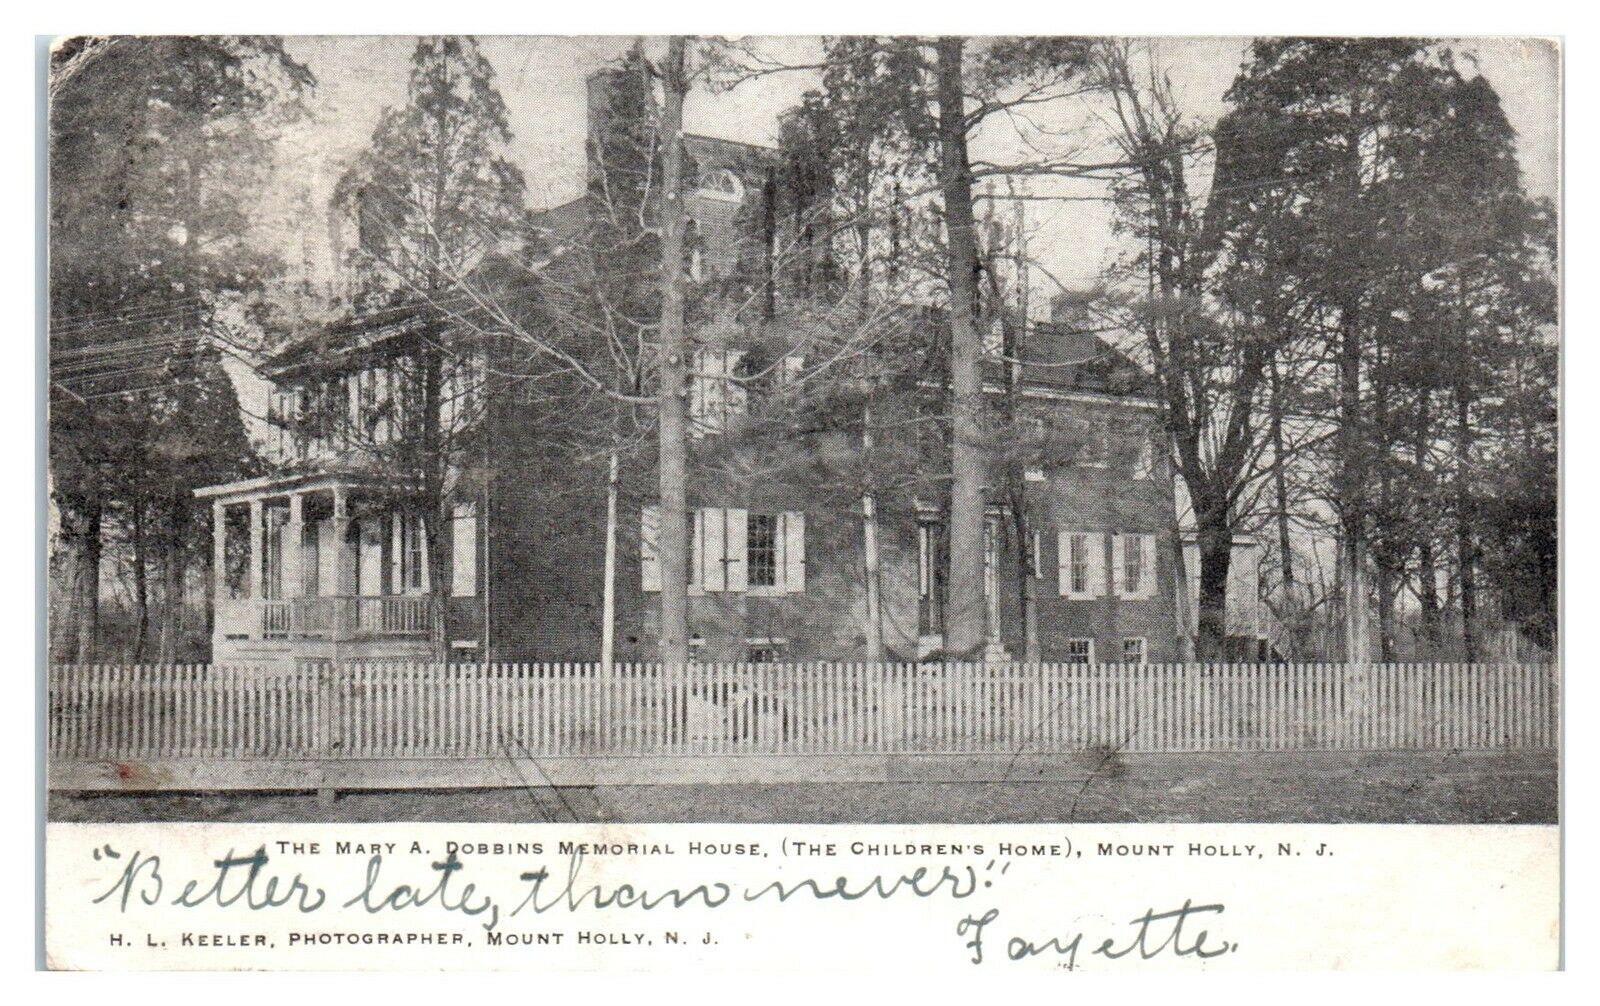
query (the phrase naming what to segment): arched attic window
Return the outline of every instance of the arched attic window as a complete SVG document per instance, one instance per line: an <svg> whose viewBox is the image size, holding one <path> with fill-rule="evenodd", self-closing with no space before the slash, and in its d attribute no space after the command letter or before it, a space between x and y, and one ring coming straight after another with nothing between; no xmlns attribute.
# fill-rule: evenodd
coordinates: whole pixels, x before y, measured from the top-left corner
<svg viewBox="0 0 1600 1006"><path fill-rule="evenodd" d="M705 173L700 176L697 186L697 194L715 200L737 203L742 202L744 194L744 185L734 172L726 169L716 169Z"/></svg>

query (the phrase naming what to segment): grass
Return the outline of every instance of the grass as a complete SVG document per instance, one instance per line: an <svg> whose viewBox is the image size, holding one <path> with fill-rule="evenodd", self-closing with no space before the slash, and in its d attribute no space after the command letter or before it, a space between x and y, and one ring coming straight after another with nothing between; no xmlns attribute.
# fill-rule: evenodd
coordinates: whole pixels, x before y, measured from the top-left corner
<svg viewBox="0 0 1600 1006"><path fill-rule="evenodd" d="M1124 755L1109 752L1085 761L1082 776L1064 781L843 783L396 791L343 794L329 806L311 793L113 794L51 794L49 817L61 821L294 821L317 822L422 821L541 822L545 821L894 823L1213 822L1552 823L1558 818L1558 771L1554 752L1484 753L1436 752Z"/></svg>

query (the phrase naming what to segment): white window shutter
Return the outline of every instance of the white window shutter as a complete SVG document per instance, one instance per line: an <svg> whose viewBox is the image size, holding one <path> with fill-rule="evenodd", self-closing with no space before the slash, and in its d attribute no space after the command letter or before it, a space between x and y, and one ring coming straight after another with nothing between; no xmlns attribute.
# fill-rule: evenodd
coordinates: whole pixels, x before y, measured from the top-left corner
<svg viewBox="0 0 1600 1006"><path fill-rule="evenodd" d="M389 592L395 596L405 593L405 585L403 575L403 535L404 531L402 514L395 512L390 514L391 541L390 560Z"/></svg>
<svg viewBox="0 0 1600 1006"><path fill-rule="evenodd" d="M720 508L708 508L703 511L704 538L702 586L707 593L720 592L726 590L725 561L725 511Z"/></svg>
<svg viewBox="0 0 1600 1006"><path fill-rule="evenodd" d="M748 510L729 507L726 512L726 589L730 592L745 592L748 588L747 554L748 550Z"/></svg>
<svg viewBox="0 0 1600 1006"><path fill-rule="evenodd" d="M705 554L705 525L706 511L702 509L695 509L686 512L686 533L689 538L687 545L686 566L689 593L693 595L703 594Z"/></svg>
<svg viewBox="0 0 1600 1006"><path fill-rule="evenodd" d="M783 536L784 588L786 592L793 593L805 592L805 514L801 512L788 512L783 515Z"/></svg>
<svg viewBox="0 0 1600 1006"><path fill-rule="evenodd" d="M1110 535L1111 547L1110 555L1112 591L1115 597L1124 598L1130 597L1124 577L1125 565L1124 561L1126 545L1125 536L1120 534Z"/></svg>
<svg viewBox="0 0 1600 1006"><path fill-rule="evenodd" d="M1105 573L1106 553L1105 535L1101 533L1089 533L1084 535L1087 549L1088 590L1087 596L1094 599L1106 595L1106 577Z"/></svg>
<svg viewBox="0 0 1600 1006"><path fill-rule="evenodd" d="M662 583L658 547L658 539L660 523L660 508L655 505L646 505L641 512L641 544L640 551L641 573L641 589L646 592L660 592Z"/></svg>
<svg viewBox="0 0 1600 1006"><path fill-rule="evenodd" d="M451 594L457 597L476 597L477 557L477 521L475 508L466 504L458 504L453 510L451 552L452 579Z"/></svg>
<svg viewBox="0 0 1600 1006"><path fill-rule="evenodd" d="M743 350L728 350L726 353L724 370L727 401L727 415L744 415L747 411L747 388L738 378L738 366L744 355Z"/></svg>
<svg viewBox="0 0 1600 1006"><path fill-rule="evenodd" d="M1059 595L1065 597L1071 593L1071 535L1067 530L1058 531L1058 569Z"/></svg>
<svg viewBox="0 0 1600 1006"><path fill-rule="evenodd" d="M1139 536L1141 577L1139 596L1142 600L1156 597L1156 534L1144 534Z"/></svg>

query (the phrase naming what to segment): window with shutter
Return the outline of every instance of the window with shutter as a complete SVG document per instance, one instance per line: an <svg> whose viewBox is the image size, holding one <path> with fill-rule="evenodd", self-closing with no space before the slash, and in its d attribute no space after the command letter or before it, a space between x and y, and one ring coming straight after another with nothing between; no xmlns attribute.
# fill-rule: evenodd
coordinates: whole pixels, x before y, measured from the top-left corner
<svg viewBox="0 0 1600 1006"><path fill-rule="evenodd" d="M1098 468L1106 468L1108 463L1110 429L1108 425L1103 419L1096 418L1091 420L1083 430L1084 440L1079 456L1079 462L1083 467Z"/></svg>
<svg viewBox="0 0 1600 1006"><path fill-rule="evenodd" d="M698 438L711 431L712 418L709 391L712 381L708 373L708 350L696 349L693 354L690 374L689 431L692 436Z"/></svg>
<svg viewBox="0 0 1600 1006"><path fill-rule="evenodd" d="M1143 599L1147 594L1149 577L1145 557L1145 535L1124 535L1113 535L1112 556L1116 596L1125 599Z"/></svg>
<svg viewBox="0 0 1600 1006"><path fill-rule="evenodd" d="M1102 534L1087 532L1061 532L1059 536L1061 593L1071 599L1091 599L1104 594L1104 544Z"/></svg>
<svg viewBox="0 0 1600 1006"><path fill-rule="evenodd" d="M691 435L697 437L719 433L726 429L728 416L746 414L748 397L746 388L737 371L744 355L743 351L706 348L700 348L693 353L689 407Z"/></svg>
<svg viewBox="0 0 1600 1006"><path fill-rule="evenodd" d="M722 378L725 385L726 417L745 415L748 410L748 391L740 371L740 366L745 354L740 350L727 350L724 354L724 360L722 370Z"/></svg>
<svg viewBox="0 0 1600 1006"><path fill-rule="evenodd" d="M426 547L423 523L418 515L409 513L401 515L401 593L412 594L425 593L427 588Z"/></svg>
<svg viewBox="0 0 1600 1006"><path fill-rule="evenodd" d="M1154 446L1152 436L1141 434L1136 445L1132 473L1133 478L1139 480L1147 480L1153 477L1154 471Z"/></svg>

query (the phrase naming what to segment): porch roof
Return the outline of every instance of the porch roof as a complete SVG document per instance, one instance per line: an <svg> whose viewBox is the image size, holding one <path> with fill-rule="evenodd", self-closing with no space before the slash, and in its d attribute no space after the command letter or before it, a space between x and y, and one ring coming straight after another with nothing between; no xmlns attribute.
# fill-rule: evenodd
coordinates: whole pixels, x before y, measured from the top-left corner
<svg viewBox="0 0 1600 1006"><path fill-rule="evenodd" d="M221 502L241 502L299 491L312 491L339 488L368 488L403 489L407 480L388 474L351 470L319 470L269 475L197 488L192 491L196 499L209 499Z"/></svg>

